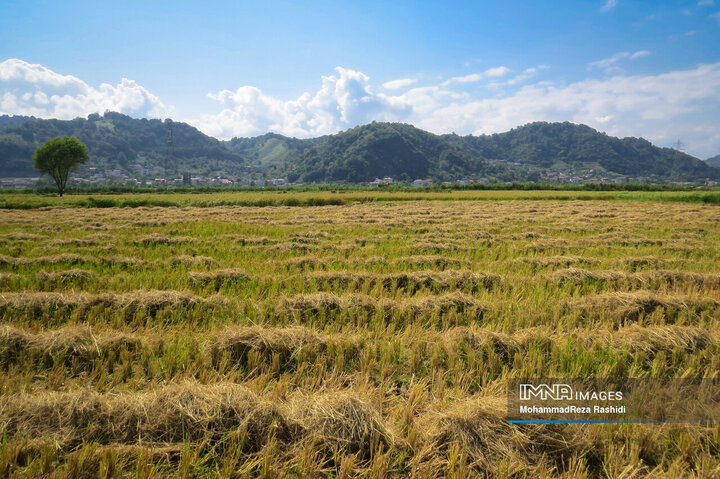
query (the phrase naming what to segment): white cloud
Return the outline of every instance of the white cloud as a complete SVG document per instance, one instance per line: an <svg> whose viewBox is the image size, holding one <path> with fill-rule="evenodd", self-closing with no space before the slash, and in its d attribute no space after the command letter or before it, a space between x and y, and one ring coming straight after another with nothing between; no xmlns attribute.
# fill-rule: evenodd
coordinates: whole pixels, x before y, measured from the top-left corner
<svg viewBox="0 0 720 479"><path fill-rule="evenodd" d="M588 63L588 68L605 69L611 67L619 61L623 59L627 58L631 55L627 52L619 52L610 57L596 61Z"/></svg>
<svg viewBox="0 0 720 479"><path fill-rule="evenodd" d="M699 6L713 6L714 4L714 0L701 0L697 2L698 7Z"/></svg>
<svg viewBox="0 0 720 479"><path fill-rule="evenodd" d="M68 90L79 92L88 86L76 77L69 75L61 75L41 65L28 63L18 59L8 59L0 64L0 82L7 84L11 82L23 82L53 88L62 88Z"/></svg>
<svg viewBox="0 0 720 479"><path fill-rule="evenodd" d="M478 73L470 74L463 76L453 77L443 82L442 86L447 86L453 83L470 83L477 82L484 78L482 74Z"/></svg>
<svg viewBox="0 0 720 479"><path fill-rule="evenodd" d="M437 133L457 132L463 134L497 133L533 121L570 121L587 124L616 136L643 136L660 145L669 145L679 137L687 144L688 152L704 157L720 153L720 135L716 133L716 118L720 116L720 63L690 69L645 76L618 75L602 79L588 79L563 86L542 81L499 93L497 97L483 98L453 90L445 84L417 87L400 94L373 93L368 77L360 72L339 68L337 76L323 77L322 88L313 95L306 93L296 100L286 101L268 96L255 87L242 87L235 91L225 90L211 96L223 104L224 109L220 113L203 117L194 124L207 133L222 137L255 135L270 130L295 136L304 137L330 133L374 120L407 121L421 128ZM539 66L526 69L502 85L517 84L547 67ZM626 53L628 59L634 54Z"/></svg>
<svg viewBox="0 0 720 479"><path fill-rule="evenodd" d="M633 53L625 52L619 52L608 58L588 63L588 67L591 69L599 69L603 70L607 73L612 73L622 71L617 65L620 61L627 59L634 60L651 54L651 52L646 50L641 50Z"/></svg>
<svg viewBox="0 0 720 479"><path fill-rule="evenodd" d="M294 136L310 136L326 134L351 126L375 120L398 120L404 118L410 111L409 107L397 98L374 93L369 86L369 77L361 72L337 67L338 76L322 76L322 88L313 95L304 92L297 100L284 101L265 95L257 88L248 86L239 87L236 91L224 90L208 96L220 102L224 108L220 113L201 116L194 124L207 133L222 138L251 135L272 131Z"/></svg>
<svg viewBox="0 0 720 479"><path fill-rule="evenodd" d="M397 90L405 88L416 83L417 81L416 79L408 78L399 79L386 82L382 84L382 87L387 90Z"/></svg>
<svg viewBox="0 0 720 479"><path fill-rule="evenodd" d="M30 115L46 118L70 119L108 110L116 111L137 116L161 117L169 115L171 109L167 107L155 96L134 81L123 78L119 84L115 86L105 83L93 88L76 77L57 73L41 65L28 63L18 59L9 59L0 63L0 93L2 97L0 104L0 114L11 114Z"/></svg>
<svg viewBox="0 0 720 479"><path fill-rule="evenodd" d="M641 50L643 51L637 51L630 56L631 61L632 60L646 56L650 55L651 53L652 52L645 50Z"/></svg>
<svg viewBox="0 0 720 479"><path fill-rule="evenodd" d="M719 23L720 23L720 12L718 12L716 13L712 14L708 17L715 20Z"/></svg>
<svg viewBox="0 0 720 479"><path fill-rule="evenodd" d="M536 76L539 70L544 70L550 68L545 65L540 65L538 66L525 69L522 73L517 75L506 82L507 85L511 86L519 84L524 82Z"/></svg>
<svg viewBox="0 0 720 479"><path fill-rule="evenodd" d="M17 110L17 100L16 96L9 92L5 92L2 97L2 101L0 101L0 108L5 111L13 111Z"/></svg>
<svg viewBox="0 0 720 479"><path fill-rule="evenodd" d="M501 77L505 75L511 71L510 69L504 66L498 66L500 67L492 68L484 72L484 75L490 77Z"/></svg>
<svg viewBox="0 0 720 479"><path fill-rule="evenodd" d="M604 12L610 11L614 9L617 5L618 4L618 0L607 0L600 10Z"/></svg>
<svg viewBox="0 0 720 479"><path fill-rule="evenodd" d="M533 121L570 121L587 124L616 136L642 136L660 145L670 145L679 138L687 145L687 151L700 157L708 157L720 153L720 134L717 130L717 120L720 116L720 63L653 75L617 75L595 79L591 78L565 85L544 81L528 81L547 67L542 65L525 69L512 77L508 69L500 67L476 74L493 81L504 88L492 91L493 98L458 91L447 83L419 87L407 82L402 88L375 91L368 76L359 71L338 67L334 74L322 77L319 89L290 100L274 97L253 86L243 86L234 90L222 90L208 95L219 104L216 112L203 115L190 122L206 133L221 138L256 135L271 131L299 137L309 137L327 134L372 121L406 121L434 133L497 133ZM15 59L0 63L0 113L33 115L43 117L70 118L108 109L139 116L165 114L166 109L159 100L133 81L124 79L116 87L108 84L92 87L75 77L60 75L39 65L31 65ZM642 50L634 53L622 52L622 57L598 67L605 70L619 60L628 61L648 54Z"/></svg>
<svg viewBox="0 0 720 479"><path fill-rule="evenodd" d="M449 79L442 83L443 86L448 86L454 83L472 83L477 82L489 77L494 78L502 77L511 71L510 69L504 66L499 66L494 68L489 69L482 73L476 73L463 76L449 78Z"/></svg>
<svg viewBox="0 0 720 479"><path fill-rule="evenodd" d="M524 87L513 94L502 98L493 98L449 103L416 120L418 126L438 133L451 131L480 134L501 132L531 121L572 121L600 128L612 135L625 136L643 136L662 145L668 145L678 137L682 138L691 153L708 156L713 152L720 152L720 135L706 133L714 128L715 119L720 112L720 63L703 65L691 70L676 71L655 76L618 76L605 80L585 80L565 86L538 83Z"/></svg>

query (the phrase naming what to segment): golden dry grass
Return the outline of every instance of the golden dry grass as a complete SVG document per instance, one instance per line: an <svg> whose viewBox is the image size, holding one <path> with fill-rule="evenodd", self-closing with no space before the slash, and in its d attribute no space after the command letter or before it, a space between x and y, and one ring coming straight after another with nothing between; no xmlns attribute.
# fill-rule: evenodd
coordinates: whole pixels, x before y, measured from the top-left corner
<svg viewBox="0 0 720 479"><path fill-rule="evenodd" d="M574 255L568 256L531 257L521 258L516 261L530 265L534 268L563 266L566 267L576 264L593 264L597 263L597 260L593 258Z"/></svg>
<svg viewBox="0 0 720 479"><path fill-rule="evenodd" d="M455 312L468 314L472 316L480 313L485 309L483 303L465 294L457 292L438 295L416 296L399 300L390 300L378 299L368 295L357 293L338 295L327 293L302 294L289 297L282 297L278 299L275 308L275 315L284 316L310 317L319 315L324 316L343 313L350 314L361 312L373 314L378 314L384 318L395 314L417 316L422 316Z"/></svg>
<svg viewBox="0 0 720 479"><path fill-rule="evenodd" d="M414 255L416 256L400 257L395 259L392 263L394 266L411 268L435 268L442 270L449 268L456 268L465 267L469 265L468 261L434 255Z"/></svg>
<svg viewBox="0 0 720 479"><path fill-rule="evenodd" d="M155 233L155 234L146 235L141 237L135 241L138 244L146 246L157 245L171 245L195 243L199 241L197 238L180 236L170 237Z"/></svg>
<svg viewBox="0 0 720 479"><path fill-rule="evenodd" d="M43 283L46 287L53 288L59 288L71 283L73 284L80 285L96 279L95 273L89 270L77 268L54 272L50 272L40 271L38 274L38 280Z"/></svg>
<svg viewBox="0 0 720 479"><path fill-rule="evenodd" d="M507 423L504 419L506 408L507 397L487 396L456 403L450 408L428 414L422 418L419 427L427 437L427 442L418 457L419 464L425 461L441 465L448 460L448 456L457 455L458 467L469 475L494 476L499 474L503 468L531 473L544 465L560 466L563 457L569 457L575 454L586 452L587 445L580 441L570 443L566 440L561 427L554 425L531 425L527 427L519 427ZM440 474L440 470L432 470L433 475Z"/></svg>
<svg viewBox="0 0 720 479"><path fill-rule="evenodd" d="M174 266L178 265L182 265L188 268L197 267L203 267L208 268L212 266L217 264L217 261L211 257L203 256L180 255L172 258L171 263Z"/></svg>
<svg viewBox="0 0 720 479"><path fill-rule="evenodd" d="M313 283L321 287L334 287L345 289L352 287L357 288L364 286L371 288L378 286L389 291L399 289L414 291L423 288L441 290L458 289L470 292L476 292L481 289L492 289L502 285L502 279L499 275L461 270L446 270L438 273L431 271L422 271L407 273L379 274L371 273L354 273L339 271L316 273L306 276L306 281L309 286Z"/></svg>
<svg viewBox="0 0 720 479"><path fill-rule="evenodd" d="M143 347L143 339L136 335L117 332L112 332L100 335L94 335L92 329L86 326L73 326L37 333L14 327L5 326L0 329L0 361L5 364L21 362L25 356L45 364L52 364L56 358L61 357L74 361L89 363L107 354L111 351L131 351Z"/></svg>
<svg viewBox="0 0 720 479"><path fill-rule="evenodd" d="M148 291L142 290L123 294L107 293L98 294L45 292L0 293L0 313L22 316L29 318L40 317L47 313L60 314L68 318L82 319L94 311L101 313L106 310L115 311L126 320L131 320L136 313L142 313L151 317L163 310L187 311L198 305L223 304L222 298L204 298L196 296L189 292L177 291Z"/></svg>
<svg viewBox="0 0 720 479"><path fill-rule="evenodd" d="M250 280L249 276L239 269L235 268L223 269L204 272L192 272L188 274L193 283L205 286L212 285L216 290L225 285Z"/></svg>
<svg viewBox="0 0 720 479"><path fill-rule="evenodd" d="M714 425L510 425L505 419L507 381L522 377L714 377L720 368L720 227L715 206L655 202L569 201L410 201L309 207L57 208L5 211L0 231L0 423L0 477L715 477L720 475L720 437Z"/></svg>
<svg viewBox="0 0 720 479"><path fill-rule="evenodd" d="M720 306L720 302L711 298L696 297L675 295L663 295L641 290L636 292L627 293L621 292L591 296L571 302L574 307L581 311L581 315L586 318L597 316L608 315L619 323L633 322L638 321L649 316L656 311L661 311L668 321L672 321L678 311L688 311L698 314L705 311L715 314Z"/></svg>

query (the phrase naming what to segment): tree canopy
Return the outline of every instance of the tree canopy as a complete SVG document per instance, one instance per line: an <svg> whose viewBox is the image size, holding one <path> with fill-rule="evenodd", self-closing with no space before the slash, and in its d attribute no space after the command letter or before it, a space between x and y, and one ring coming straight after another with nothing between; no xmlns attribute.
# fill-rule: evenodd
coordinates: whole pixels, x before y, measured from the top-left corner
<svg viewBox="0 0 720 479"><path fill-rule="evenodd" d="M71 137L59 137L49 140L37 149L33 157L34 163L34 167L52 177L57 186L59 195L62 196L65 189L70 171L74 170L78 165L89 160L88 150L86 146L76 138Z"/></svg>

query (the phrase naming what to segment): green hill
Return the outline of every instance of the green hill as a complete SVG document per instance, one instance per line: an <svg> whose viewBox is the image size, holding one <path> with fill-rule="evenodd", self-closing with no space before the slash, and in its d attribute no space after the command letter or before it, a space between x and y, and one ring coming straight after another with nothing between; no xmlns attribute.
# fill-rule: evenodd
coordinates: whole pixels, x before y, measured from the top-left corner
<svg viewBox="0 0 720 479"><path fill-rule="evenodd" d="M552 168L559 165L559 169L573 167L581 169L600 168L605 171L632 177L655 177L668 181L700 181L706 178L720 178L720 170L716 170L700 160L684 153L670 148L660 148L641 138L627 138L621 139L601 133L587 126L567 122L561 123L536 122L499 134L461 137L447 134L445 138L464 149L485 158L505 160L541 168Z"/></svg>
<svg viewBox="0 0 720 479"><path fill-rule="evenodd" d="M390 176L401 181L410 181L420 178L431 178L435 180L454 180L468 175L479 176L503 174L513 176L503 169L489 165L482 157L447 141L441 136L435 135L406 124L373 122L367 125L356 127L328 137L303 153L299 158L289 177L291 181L314 182L344 182L355 183L366 182L378 177Z"/></svg>
<svg viewBox="0 0 720 479"><path fill-rule="evenodd" d="M253 171L262 172L271 176L281 176L287 174L294 166L299 156L314 145L324 141L327 137L321 137L310 139L303 139L290 138L274 133L268 133L260 136L248 138L235 138L225 143L230 150L244 158L247 164Z"/></svg>
<svg viewBox="0 0 720 479"><path fill-rule="evenodd" d="M77 172L82 175L87 168L95 167L101 170L110 169L119 169L132 174L137 174L143 170L150 174L154 172L161 174L186 171L194 174L241 173L244 163L242 156L229 150L223 142L203 134L187 124L178 122L142 119L136 119L117 113L107 112L102 116L95 114L86 119L78 118L70 121L33 119L17 123L11 123L0 130L0 176L30 176L38 174L32 167L32 156L36 148L49 139L59 136L75 136L88 147L91 160ZM168 130L172 130L172 148L168 147Z"/></svg>
<svg viewBox="0 0 720 479"><path fill-rule="evenodd" d="M375 122L331 135L310 139L289 138L275 133L223 141L205 135L192 126L179 122L139 119L116 113L109 112L69 121L0 116L0 177L36 176L37 172L32 167L32 156L36 148L45 141L56 136L76 136L88 146L91 160L78 171L78 175L88 177L92 171L122 170L131 177L168 176L184 172L207 177L221 175L243 177L287 177L290 181L308 183L365 183L377 177L390 176L401 181L430 178L436 181L452 181L464 178L487 178L498 181L534 181L550 179L562 172L567 175L612 175L616 177L651 178L655 181L682 181L703 182L706 178L720 180L720 169L709 166L717 157L707 163L674 149L656 147L644 139L612 137L586 126L569 123L531 123L500 134L474 136L436 135L407 124ZM167 143L171 131L173 144Z"/></svg>

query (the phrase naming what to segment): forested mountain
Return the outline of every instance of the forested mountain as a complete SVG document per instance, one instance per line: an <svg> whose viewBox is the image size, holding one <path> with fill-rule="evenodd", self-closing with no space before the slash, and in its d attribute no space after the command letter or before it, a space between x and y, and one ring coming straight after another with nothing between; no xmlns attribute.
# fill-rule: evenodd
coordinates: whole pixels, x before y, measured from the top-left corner
<svg viewBox="0 0 720 479"><path fill-rule="evenodd" d="M417 178L432 178L436 180L455 180L465 177L486 177L498 180L537 180L559 172L568 175L582 175L588 172L638 178L650 178L668 181L700 181L720 178L720 169L710 168L705 162L673 149L656 147L646 140L635 138L618 139L599 132L587 126L568 123L554 123L536 122L500 134L476 136L434 135L409 125L392 123L372 123L332 135L303 153L292 170L290 177L304 182L365 181L373 177L391 176L405 181Z"/></svg>
<svg viewBox="0 0 720 479"><path fill-rule="evenodd" d="M473 136L445 135L446 139L479 156L490 159L501 159L541 168L562 171L568 168L600 168L605 171L632 177L647 177L654 175L666 180L695 181L720 176L720 170L715 170L700 160L675 149L656 147L645 139L629 137L621 139L609 136L584 125L579 125L567 122L559 123L535 122L500 134Z"/></svg>
<svg viewBox="0 0 720 479"><path fill-rule="evenodd" d="M107 112L102 116L94 114L85 119L79 118L69 121L36 119L8 125L0 130L0 176L29 176L38 174L32 167L32 156L36 148L49 139L59 136L75 136L88 147L91 161L81 167L79 173L90 167L101 169L119 169L129 173L136 174L144 169L149 174L154 171L161 174L183 171L199 174L209 174L216 171L240 174L243 164L243 157L228 149L224 143L205 135L187 124L178 122L142 119L135 119L119 113ZM172 135L172 145L167 144L170 130Z"/></svg>
<svg viewBox="0 0 720 479"><path fill-rule="evenodd" d="M715 167L720 168L720 154L713 157L709 158L705 160L707 164L713 167Z"/></svg>
<svg viewBox="0 0 720 479"><path fill-rule="evenodd" d="M401 181L430 178L436 181L450 181L465 178L486 178L499 181L551 179L558 175L575 175L588 178L587 174L637 178L651 178L656 181L703 181L708 178L720 181L720 169L708 166L719 157L704 162L674 149L656 147L644 139L612 137L586 126L569 123L532 123L500 134L476 136L436 135L406 124L374 122L332 135L311 139L296 139L273 133L251 138L237 138L227 141L219 141L184 123L158 120L136 119L117 113L107 112L69 121L0 116L0 177L34 176L38 174L32 167L32 156L36 148L45 141L56 136L75 136L88 146L91 160L77 172L82 176L92 171L120 170L133 177L158 175L165 176L186 172L201 176L286 177L291 181L364 183L378 177L390 176Z"/></svg>
<svg viewBox="0 0 720 479"><path fill-rule="evenodd" d="M306 150L299 158L290 175L290 179L305 182L330 182L345 181L353 183L364 182L377 177L391 176L401 181L429 178L437 180L453 180L470 175L475 176L485 176L491 173L499 173L502 169L488 165L482 157L453 144L438 136L405 124L373 122L367 125L356 127L328 137L323 141Z"/></svg>

